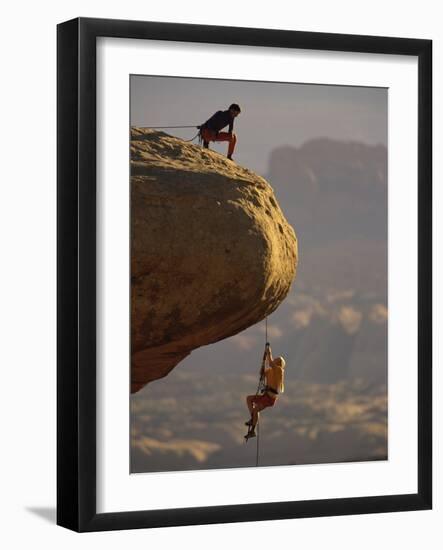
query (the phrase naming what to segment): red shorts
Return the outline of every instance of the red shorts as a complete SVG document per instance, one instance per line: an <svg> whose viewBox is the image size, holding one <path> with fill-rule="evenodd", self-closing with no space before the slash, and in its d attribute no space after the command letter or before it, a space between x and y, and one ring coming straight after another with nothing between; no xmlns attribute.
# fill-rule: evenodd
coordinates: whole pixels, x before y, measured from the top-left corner
<svg viewBox="0 0 443 550"><path fill-rule="evenodd" d="M265 393L255 397L253 401L261 408L271 407L275 405L276 398L271 397L268 393Z"/></svg>

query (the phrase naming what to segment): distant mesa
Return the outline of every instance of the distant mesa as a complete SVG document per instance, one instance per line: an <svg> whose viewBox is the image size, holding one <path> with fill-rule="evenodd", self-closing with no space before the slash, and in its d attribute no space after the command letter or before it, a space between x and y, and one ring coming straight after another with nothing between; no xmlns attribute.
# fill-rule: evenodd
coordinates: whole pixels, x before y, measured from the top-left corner
<svg viewBox="0 0 443 550"><path fill-rule="evenodd" d="M298 236L303 242L305 251L311 251L312 247L329 245L334 242L342 242L349 239L387 242L387 148L383 145L368 145L363 143L338 141L326 138L319 138L308 141L300 147L282 146L274 149L271 153L267 177L276 188L278 200L284 207L288 221L296 220ZM330 263L329 258L325 261L329 268Z"/></svg>
<svg viewBox="0 0 443 550"><path fill-rule="evenodd" d="M296 274L297 258L297 240L293 229L286 220L278 204L272 188L266 180L249 170L229 161L222 155L154 130L131 128L131 334L132 340L131 389L134 393L151 381L164 377L184 358L198 347L216 342L238 333L261 320L277 308L287 295Z"/></svg>

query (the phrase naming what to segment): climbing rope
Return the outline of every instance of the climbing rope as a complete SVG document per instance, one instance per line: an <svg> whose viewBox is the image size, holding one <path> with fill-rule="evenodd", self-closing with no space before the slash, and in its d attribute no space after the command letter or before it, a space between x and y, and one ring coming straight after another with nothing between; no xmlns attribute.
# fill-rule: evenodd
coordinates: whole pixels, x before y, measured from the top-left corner
<svg viewBox="0 0 443 550"><path fill-rule="evenodd" d="M199 132L191 139L187 140L184 140L182 141L189 142L193 141L199 136L200 132Z"/></svg>
<svg viewBox="0 0 443 550"><path fill-rule="evenodd" d="M145 129L168 129L189 128L195 128L199 129L199 132L191 139L182 141L189 142L193 141L199 136L200 132L200 126L198 125L186 125L184 126L138 126L138 128Z"/></svg>
<svg viewBox="0 0 443 550"><path fill-rule="evenodd" d="M257 437L256 456L256 467L260 466L259 465L259 448L260 430L260 424L258 420L257 424L256 429L257 427Z"/></svg>
<svg viewBox="0 0 443 550"><path fill-rule="evenodd" d="M184 126L137 126L137 128L146 129L162 129L181 128L199 128L199 125L188 125Z"/></svg>
<svg viewBox="0 0 443 550"><path fill-rule="evenodd" d="M259 465L260 449L260 417L258 417L256 428L257 428L256 451L256 467L260 466ZM268 339L268 320L266 316L265 321L265 350L267 349ZM260 376L259 384L257 390L257 396L260 391L263 383L264 376ZM265 359L263 365L263 367L265 363Z"/></svg>

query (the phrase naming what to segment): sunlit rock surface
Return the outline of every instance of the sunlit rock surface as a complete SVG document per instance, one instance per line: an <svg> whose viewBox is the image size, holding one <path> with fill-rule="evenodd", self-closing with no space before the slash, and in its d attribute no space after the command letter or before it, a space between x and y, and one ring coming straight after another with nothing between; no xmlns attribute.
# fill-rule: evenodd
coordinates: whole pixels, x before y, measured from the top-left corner
<svg viewBox="0 0 443 550"><path fill-rule="evenodd" d="M149 382L165 376L194 349L229 337L256 323L276 309L286 296L295 277L297 261L297 240L293 229L286 220L270 186L263 178L217 153L153 130L133 128L131 138L131 385L133 393Z"/></svg>

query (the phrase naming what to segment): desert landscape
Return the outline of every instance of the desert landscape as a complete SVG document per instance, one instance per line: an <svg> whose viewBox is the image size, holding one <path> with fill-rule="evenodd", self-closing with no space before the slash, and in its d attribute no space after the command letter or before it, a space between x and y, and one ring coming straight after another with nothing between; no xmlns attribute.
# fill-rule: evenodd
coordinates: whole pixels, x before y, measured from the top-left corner
<svg viewBox="0 0 443 550"><path fill-rule="evenodd" d="M273 350L287 359L286 388L277 405L261 415L261 466L387 459L387 341L388 319L387 286L387 151L385 146L318 138L297 147L283 146L274 149L269 158L269 167L263 178L270 187L288 225L295 229L298 243L298 262L295 280L281 295L281 302L275 310L267 306L257 312L257 321L244 330L235 330L233 335L195 349L180 360L165 378L155 379L131 396L131 471L139 472L242 467L255 465L255 444L244 444L245 396L255 391L265 339L263 316L270 312L268 334ZM214 152L221 164L225 162L219 153ZM251 278L246 267L245 276Z"/></svg>

